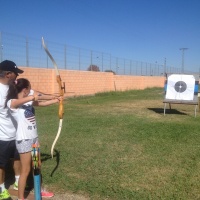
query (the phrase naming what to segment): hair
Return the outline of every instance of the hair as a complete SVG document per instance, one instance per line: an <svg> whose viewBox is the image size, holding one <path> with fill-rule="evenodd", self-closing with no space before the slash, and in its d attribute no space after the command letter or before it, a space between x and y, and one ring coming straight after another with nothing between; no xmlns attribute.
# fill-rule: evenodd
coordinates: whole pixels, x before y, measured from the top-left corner
<svg viewBox="0 0 200 200"><path fill-rule="evenodd" d="M4 78L7 72L7 71L0 70L0 78Z"/></svg>
<svg viewBox="0 0 200 200"><path fill-rule="evenodd" d="M23 78L20 78L16 80L16 81L9 84L9 89L7 94L5 103L5 107L7 107L7 102L11 99L18 99L18 95L22 90L26 88L28 89L29 85L30 87L30 83L27 79Z"/></svg>

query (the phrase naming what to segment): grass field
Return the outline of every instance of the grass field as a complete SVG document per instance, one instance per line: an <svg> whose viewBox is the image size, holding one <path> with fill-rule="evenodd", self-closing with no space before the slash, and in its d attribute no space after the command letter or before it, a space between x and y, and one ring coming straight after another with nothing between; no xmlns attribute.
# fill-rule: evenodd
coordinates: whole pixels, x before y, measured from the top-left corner
<svg viewBox="0 0 200 200"><path fill-rule="evenodd" d="M181 104L173 104L171 112L167 109L165 117L163 114L163 89L157 88L137 91L115 92L98 94L91 97L83 97L68 99L65 103L65 111L63 123L63 128L59 139L55 147L54 158L51 159L50 152L51 146L57 132L58 124L58 119L57 114L58 106L44 107L36 108L36 114L43 161L42 170L44 184L57 193L63 193L68 192L82 195L91 199L97 200L104 199L114 200L137 199L141 200L146 199L178 199L187 200L200 198L200 114L197 110L197 118L194 117L194 106Z"/></svg>

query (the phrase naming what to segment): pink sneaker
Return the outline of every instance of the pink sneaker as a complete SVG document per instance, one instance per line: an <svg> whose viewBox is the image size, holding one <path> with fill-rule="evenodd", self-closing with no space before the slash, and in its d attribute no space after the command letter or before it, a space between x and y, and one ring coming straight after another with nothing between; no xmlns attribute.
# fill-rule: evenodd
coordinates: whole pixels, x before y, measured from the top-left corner
<svg viewBox="0 0 200 200"><path fill-rule="evenodd" d="M41 196L46 198L50 198L54 196L54 193L46 191L47 190L41 190Z"/></svg>

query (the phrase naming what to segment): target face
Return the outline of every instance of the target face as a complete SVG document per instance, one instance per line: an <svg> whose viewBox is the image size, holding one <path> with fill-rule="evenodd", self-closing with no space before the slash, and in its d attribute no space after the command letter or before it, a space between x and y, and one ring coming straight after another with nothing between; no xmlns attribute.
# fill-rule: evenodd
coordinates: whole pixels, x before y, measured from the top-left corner
<svg viewBox="0 0 200 200"><path fill-rule="evenodd" d="M186 83L182 81L177 81L179 82L176 82L174 87L176 91L176 92L180 92L181 93L186 91L187 87Z"/></svg>
<svg viewBox="0 0 200 200"><path fill-rule="evenodd" d="M166 99L175 100L185 100L192 101L194 97L195 81L195 79L193 75L187 75L173 74L169 76L167 81L168 85L167 83L166 97L165 97Z"/></svg>

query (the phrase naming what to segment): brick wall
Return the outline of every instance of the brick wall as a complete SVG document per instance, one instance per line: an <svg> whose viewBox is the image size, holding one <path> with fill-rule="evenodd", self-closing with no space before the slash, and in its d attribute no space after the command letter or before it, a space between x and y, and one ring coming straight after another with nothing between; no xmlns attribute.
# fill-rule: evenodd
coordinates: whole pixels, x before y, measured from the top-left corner
<svg viewBox="0 0 200 200"><path fill-rule="evenodd" d="M164 87L164 83L165 77L147 76L135 76L117 75L113 75L113 73L107 72L99 72L83 71L63 70L59 70L62 80L65 84L66 90L66 96L92 95L99 92L117 91L121 91L139 89L143 89L153 87ZM28 79L31 83L32 88L39 91L50 94L58 92L58 85L56 81L56 75L54 69L35 68L25 67L18 67L25 72L20 76Z"/></svg>

